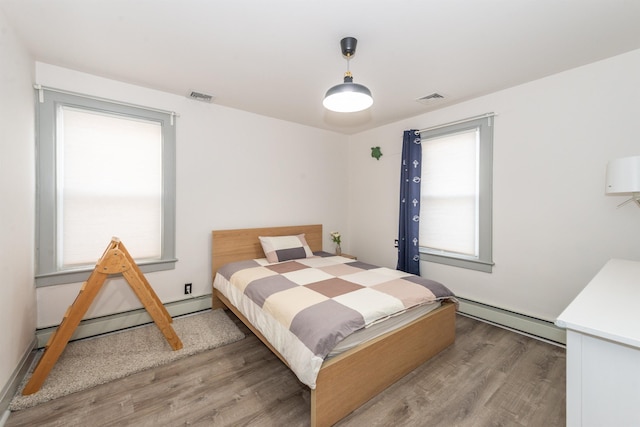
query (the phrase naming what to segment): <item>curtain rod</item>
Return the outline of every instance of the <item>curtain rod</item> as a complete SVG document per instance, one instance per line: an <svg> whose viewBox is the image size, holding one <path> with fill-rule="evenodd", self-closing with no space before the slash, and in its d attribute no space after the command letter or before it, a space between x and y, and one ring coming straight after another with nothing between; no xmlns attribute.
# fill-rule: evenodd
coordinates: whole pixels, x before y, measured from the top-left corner
<svg viewBox="0 0 640 427"><path fill-rule="evenodd" d="M170 115L171 117L171 125L173 125L174 119L176 117L180 117L180 115L175 112L171 111L148 107L130 103L122 102L104 98L88 95L71 91L43 86L39 84L34 84L33 88L39 91L39 101L40 103L44 102L44 97L43 90L72 95L82 97L99 101L103 101L125 106L139 108Z"/></svg>
<svg viewBox="0 0 640 427"><path fill-rule="evenodd" d="M496 116L496 114L492 112L487 113L480 115L471 117L447 123L426 128L415 131L415 134L418 135L423 132L431 130L438 129L444 127L467 122L479 119Z"/></svg>

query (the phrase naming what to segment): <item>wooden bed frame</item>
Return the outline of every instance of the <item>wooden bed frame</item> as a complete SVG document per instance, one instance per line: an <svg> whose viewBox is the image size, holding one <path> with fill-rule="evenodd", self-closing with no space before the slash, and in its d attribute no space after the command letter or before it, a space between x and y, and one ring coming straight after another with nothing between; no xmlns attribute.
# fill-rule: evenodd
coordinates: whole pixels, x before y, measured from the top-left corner
<svg viewBox="0 0 640 427"><path fill-rule="evenodd" d="M453 343L455 339L455 304L446 301L441 307L394 331L362 344L324 363L319 372L315 390L311 390L311 427L331 426L386 388ZM312 251L322 250L323 234L322 225L304 225L300 226L274 227L228 230L213 230L212 235L212 271L214 279L218 268L229 262L265 257L257 236L275 236L304 234ZM212 308L228 308L286 364L285 360L256 328L217 290L213 288Z"/></svg>

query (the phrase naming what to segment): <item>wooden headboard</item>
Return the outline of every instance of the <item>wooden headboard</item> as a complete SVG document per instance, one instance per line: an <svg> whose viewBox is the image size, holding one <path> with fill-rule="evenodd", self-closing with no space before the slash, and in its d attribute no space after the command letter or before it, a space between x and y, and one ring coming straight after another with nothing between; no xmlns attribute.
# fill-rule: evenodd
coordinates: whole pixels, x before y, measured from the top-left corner
<svg viewBox="0 0 640 427"><path fill-rule="evenodd" d="M322 225L307 225L242 229L222 230L212 230L212 276L214 279L218 269L223 265L230 262L260 258L264 258L265 256L258 238L260 236L278 236L304 234L307 242L312 251L319 251L323 249L323 245Z"/></svg>

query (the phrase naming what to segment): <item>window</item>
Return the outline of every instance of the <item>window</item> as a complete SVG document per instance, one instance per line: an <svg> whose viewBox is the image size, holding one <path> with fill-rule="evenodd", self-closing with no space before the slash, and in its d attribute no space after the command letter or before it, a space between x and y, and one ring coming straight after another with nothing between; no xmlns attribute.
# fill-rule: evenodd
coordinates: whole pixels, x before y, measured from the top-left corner
<svg viewBox="0 0 640 427"><path fill-rule="evenodd" d="M492 270L492 123L492 116L487 116L421 132L422 147L421 207L419 240L421 256L423 260L488 272Z"/></svg>
<svg viewBox="0 0 640 427"><path fill-rule="evenodd" d="M37 107L37 248L36 285L41 286L85 281L113 236L120 238L143 272L171 269L175 264L175 130L173 114L47 89L39 89Z"/></svg>

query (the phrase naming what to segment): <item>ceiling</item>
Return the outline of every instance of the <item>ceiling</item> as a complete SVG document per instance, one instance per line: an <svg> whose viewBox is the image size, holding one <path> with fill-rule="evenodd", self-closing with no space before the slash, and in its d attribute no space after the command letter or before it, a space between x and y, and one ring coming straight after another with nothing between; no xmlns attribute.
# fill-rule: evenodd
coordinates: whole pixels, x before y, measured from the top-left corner
<svg viewBox="0 0 640 427"><path fill-rule="evenodd" d="M347 134L356 133L622 53L640 48L640 0L260 0L0 0L0 8L35 60L185 96L192 90L213 95L216 104ZM357 53L349 63L355 82L366 85L374 95L374 106L361 113L332 113L322 107L323 94L332 86L341 83L346 66L338 41L347 35L358 38ZM445 98L420 104L415 99L439 92Z"/></svg>

